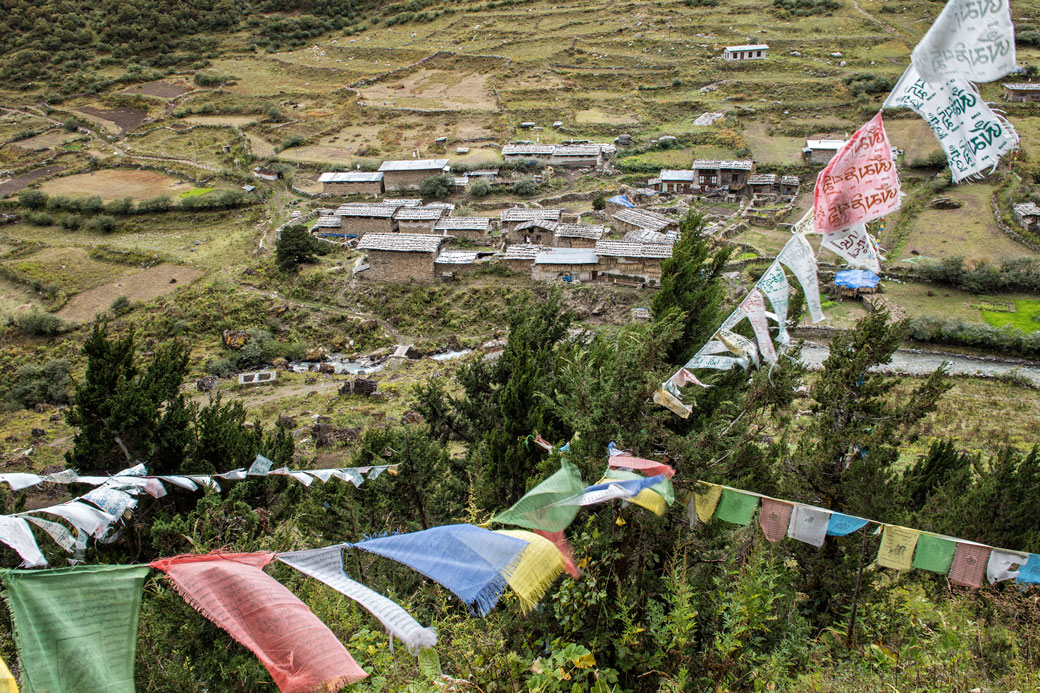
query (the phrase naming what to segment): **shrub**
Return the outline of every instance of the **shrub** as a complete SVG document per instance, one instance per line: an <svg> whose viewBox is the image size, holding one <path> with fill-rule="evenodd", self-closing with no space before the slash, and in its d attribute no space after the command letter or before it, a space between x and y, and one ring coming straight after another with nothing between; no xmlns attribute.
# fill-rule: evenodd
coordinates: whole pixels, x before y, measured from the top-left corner
<svg viewBox="0 0 1040 693"><path fill-rule="evenodd" d="M34 309L30 311L20 313L14 316L14 323L23 333L34 336L52 336L63 332L67 327L67 323L57 316Z"/></svg>
<svg viewBox="0 0 1040 693"><path fill-rule="evenodd" d="M114 200L104 206L105 211L112 214L121 215L127 215L132 213L134 208L134 203L132 197L125 197L125 198Z"/></svg>
<svg viewBox="0 0 1040 693"><path fill-rule="evenodd" d="M272 102L266 102L263 107L265 113L270 120L277 122L284 122L288 120L284 113L280 110L276 104Z"/></svg>
<svg viewBox="0 0 1040 693"><path fill-rule="evenodd" d="M69 231L75 231L80 229L82 225L82 218L76 215L70 214L62 216L59 222L59 226L64 230Z"/></svg>
<svg viewBox="0 0 1040 693"><path fill-rule="evenodd" d="M454 177L447 175L439 175L425 179L420 186L419 190L420 194L423 199L440 199L446 197L452 190L454 183Z"/></svg>
<svg viewBox="0 0 1040 693"><path fill-rule="evenodd" d="M51 359L41 364L28 364L15 371L12 388L9 392L9 398L23 408L31 408L41 403L60 404L68 403L70 381L69 373L70 365L66 359Z"/></svg>
<svg viewBox="0 0 1040 693"><path fill-rule="evenodd" d="M54 221L52 216L45 212L30 212L25 217L26 221L33 226L48 226L53 225Z"/></svg>
<svg viewBox="0 0 1040 693"><path fill-rule="evenodd" d="M48 195L40 190L32 189L19 192L19 204L31 210L38 210L47 206L48 200Z"/></svg>
<svg viewBox="0 0 1040 693"><path fill-rule="evenodd" d="M232 78L228 75L226 75L215 73L209 73L200 71L195 73L194 78L195 85L207 87L218 86Z"/></svg>
<svg viewBox="0 0 1040 693"><path fill-rule="evenodd" d="M137 206L137 211L143 213L154 213L165 212L169 210L171 206L170 198L166 196L160 196L140 201Z"/></svg>
<svg viewBox="0 0 1040 693"><path fill-rule="evenodd" d="M514 194L522 196L528 196L536 194L538 190L538 185L533 178L527 177L515 182L512 187Z"/></svg>
<svg viewBox="0 0 1040 693"><path fill-rule="evenodd" d="M908 163L911 168L945 168L947 165L947 159L945 153L941 150L934 150L928 155L921 157L916 157Z"/></svg>
<svg viewBox="0 0 1040 693"><path fill-rule="evenodd" d="M604 195L601 194L594 197L592 201L592 206L594 210L600 211L605 209L606 205L606 199Z"/></svg>
<svg viewBox="0 0 1040 693"><path fill-rule="evenodd" d="M689 7L713 7L718 6L720 0L684 0L684 4Z"/></svg>
<svg viewBox="0 0 1040 693"><path fill-rule="evenodd" d="M472 197L484 197L491 193L492 189L492 185L488 181L481 179L476 179L469 183L467 191Z"/></svg>
<svg viewBox="0 0 1040 693"><path fill-rule="evenodd" d="M124 295L125 296L120 296L113 301L110 307L110 309L114 315L121 316L131 311L133 307L128 297Z"/></svg>
<svg viewBox="0 0 1040 693"><path fill-rule="evenodd" d="M862 94L877 94L886 93L891 90L895 83L895 79L872 73L857 73L843 78L843 83L848 86L849 90L854 96L858 96Z"/></svg>
<svg viewBox="0 0 1040 693"><path fill-rule="evenodd" d="M206 363L204 370L208 373L220 377L227 377L231 375L236 371L236 367L231 359L222 357L212 359Z"/></svg>
<svg viewBox="0 0 1040 693"><path fill-rule="evenodd" d="M95 195L86 198L80 201L79 205L79 209L86 214L97 214L102 210L104 206L100 196Z"/></svg>
<svg viewBox="0 0 1040 693"><path fill-rule="evenodd" d="M68 132L74 132L81 126L78 120L74 118L70 118L64 121L63 126L64 130Z"/></svg>
<svg viewBox="0 0 1040 693"><path fill-rule="evenodd" d="M779 9L796 16L807 16L829 12L838 9L839 3L835 0L774 0L774 6Z"/></svg>
<svg viewBox="0 0 1040 693"><path fill-rule="evenodd" d="M302 146L306 141L304 137L298 135L294 135L285 139L276 150L281 151L294 147Z"/></svg>
<svg viewBox="0 0 1040 693"><path fill-rule="evenodd" d="M87 230L97 233L110 233L115 230L116 226L115 220L112 216L106 215L101 215L92 218L88 221L86 226Z"/></svg>

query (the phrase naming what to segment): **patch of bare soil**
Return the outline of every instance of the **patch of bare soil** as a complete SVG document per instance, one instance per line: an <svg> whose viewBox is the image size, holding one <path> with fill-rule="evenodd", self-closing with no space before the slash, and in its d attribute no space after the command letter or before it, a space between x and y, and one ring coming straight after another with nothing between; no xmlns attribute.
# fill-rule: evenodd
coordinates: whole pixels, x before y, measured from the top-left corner
<svg viewBox="0 0 1040 693"><path fill-rule="evenodd" d="M147 301L163 295L190 283L202 275L201 271L183 266L168 264L161 264L115 281L83 292L71 298L68 302L57 314L61 318L73 321L86 321L91 319L98 313L108 309L117 298L125 296L132 301Z"/></svg>
<svg viewBox="0 0 1040 693"><path fill-rule="evenodd" d="M187 82L180 81L174 82L158 80L129 87L121 92L125 94L137 94L168 99L179 96L193 89Z"/></svg>
<svg viewBox="0 0 1040 693"><path fill-rule="evenodd" d="M36 179L52 175L61 172L66 167L62 166L48 166L14 177L7 181L0 184L0 197L17 192L25 188Z"/></svg>
<svg viewBox="0 0 1040 693"><path fill-rule="evenodd" d="M111 124L119 133L127 133L137 128L147 117L147 112L143 110L128 108L104 109L88 106L72 110L96 120L101 121L103 125Z"/></svg>

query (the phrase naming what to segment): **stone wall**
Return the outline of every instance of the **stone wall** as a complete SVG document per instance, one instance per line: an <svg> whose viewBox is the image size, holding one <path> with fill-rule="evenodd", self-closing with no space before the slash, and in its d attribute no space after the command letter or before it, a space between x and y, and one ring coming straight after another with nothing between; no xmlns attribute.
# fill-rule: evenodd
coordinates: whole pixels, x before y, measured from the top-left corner
<svg viewBox="0 0 1040 693"><path fill-rule="evenodd" d="M342 225L341 232L345 234L355 234L359 236L369 233L391 233L396 231L396 225L392 218L353 217L342 217Z"/></svg>
<svg viewBox="0 0 1040 693"><path fill-rule="evenodd" d="M360 276L369 280L393 282L428 282L434 280L434 253L388 251L370 250L367 252L370 268Z"/></svg>
<svg viewBox="0 0 1040 693"><path fill-rule="evenodd" d="M425 170L408 170L404 171L384 171L384 186L386 191L418 189L422 182L428 178L433 176L440 175L441 171Z"/></svg>
<svg viewBox="0 0 1040 693"><path fill-rule="evenodd" d="M383 192L383 185L382 181L377 181L373 182L329 182L323 183L323 193L327 195L359 195L380 196Z"/></svg>
<svg viewBox="0 0 1040 693"><path fill-rule="evenodd" d="M427 234L433 234L436 220L397 220L398 231L401 233Z"/></svg>

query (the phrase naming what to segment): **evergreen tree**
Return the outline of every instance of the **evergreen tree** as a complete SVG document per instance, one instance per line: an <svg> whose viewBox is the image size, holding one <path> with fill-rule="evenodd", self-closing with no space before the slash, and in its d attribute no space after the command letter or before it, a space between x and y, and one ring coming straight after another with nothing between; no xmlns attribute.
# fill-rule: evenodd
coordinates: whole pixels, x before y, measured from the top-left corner
<svg viewBox="0 0 1040 693"><path fill-rule="evenodd" d="M295 272L300 264L308 264L316 262L317 256L328 254L328 246L310 235L305 226L301 225L294 225L282 230L276 245L276 262L280 270L287 272Z"/></svg>
<svg viewBox="0 0 1040 693"><path fill-rule="evenodd" d="M683 312L684 316L683 331L670 350L669 359L672 364L685 363L713 334L723 319L722 304L726 294L722 273L732 251L727 247L712 252L703 236L704 222L700 215L691 210L680 223L682 238L673 248L672 257L662 262L661 286L652 303L652 311L655 321L663 320L671 313Z"/></svg>

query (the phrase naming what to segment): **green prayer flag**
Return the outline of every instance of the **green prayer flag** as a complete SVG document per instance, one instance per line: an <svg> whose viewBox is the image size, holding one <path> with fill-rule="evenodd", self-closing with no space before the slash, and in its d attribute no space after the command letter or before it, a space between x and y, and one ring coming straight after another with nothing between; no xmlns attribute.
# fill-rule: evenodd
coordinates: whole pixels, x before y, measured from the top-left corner
<svg viewBox="0 0 1040 693"><path fill-rule="evenodd" d="M566 460L562 460L560 469L528 492L510 508L494 517L495 522L551 532L563 531L571 523L579 510L578 502L584 490L585 486L576 468Z"/></svg>
<svg viewBox="0 0 1040 693"><path fill-rule="evenodd" d="M147 565L125 566L81 566L44 570L1 570L0 574L5 590L4 596L12 615L14 637L22 670L22 691L29 693L96 691L118 693L134 691L134 667L138 620L144 580L150 570Z"/></svg>
<svg viewBox="0 0 1040 693"><path fill-rule="evenodd" d="M939 536L922 532L919 536L913 560L913 567L943 574L948 573L952 563L956 547L956 542Z"/></svg>
<svg viewBox="0 0 1040 693"><path fill-rule="evenodd" d="M724 487L722 495L716 510L715 518L740 525L748 525L751 521L759 502L759 497Z"/></svg>
<svg viewBox="0 0 1040 693"><path fill-rule="evenodd" d="M670 478L666 477L664 480L650 487L649 490L654 492L661 496L669 506L674 502L674 488ZM608 469L604 475L603 480L620 480L618 481L645 479L646 475L636 472L620 469Z"/></svg>

